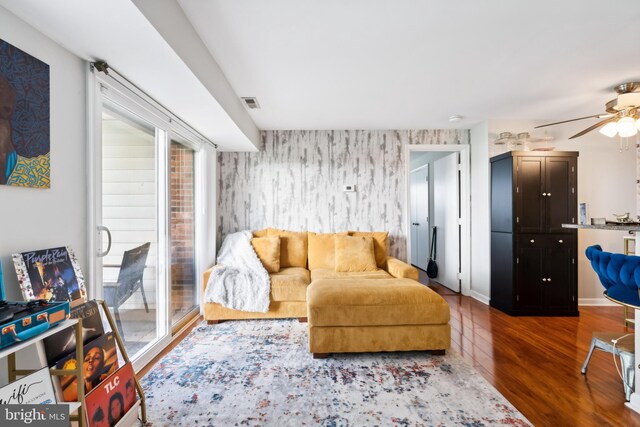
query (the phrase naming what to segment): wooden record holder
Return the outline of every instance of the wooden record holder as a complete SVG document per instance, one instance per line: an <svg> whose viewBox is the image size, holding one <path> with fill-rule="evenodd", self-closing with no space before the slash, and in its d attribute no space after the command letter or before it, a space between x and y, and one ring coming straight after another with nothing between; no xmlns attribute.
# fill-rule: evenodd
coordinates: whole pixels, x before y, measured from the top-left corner
<svg viewBox="0 0 640 427"><path fill-rule="evenodd" d="M130 362L130 360L121 337L120 336L114 320L111 314L105 301L103 300L96 300L102 307L113 333L120 351L126 364ZM142 388L134 371L134 379L136 386L140 399L140 403L142 420L143 424L147 424L146 403L144 392Z"/></svg>
<svg viewBox="0 0 640 427"><path fill-rule="evenodd" d="M52 334L69 327L75 327L75 334L76 342L81 344L76 346L76 360L82 360L83 356L82 323L82 319L70 319L51 329L51 333L45 333L8 348L11 352L7 355L8 369L8 378L9 382L15 381L18 376L22 376L29 375L38 369L16 369L16 360L15 353L19 350L35 343ZM69 406L70 420L78 422L79 426L86 427L84 400L84 381L77 381L77 388L78 396L82 396L79 402L67 402ZM78 378L82 378L82 363L78 363L75 370L67 369L50 369L50 375L63 376L74 375ZM72 413L77 411L77 414Z"/></svg>
<svg viewBox="0 0 640 427"><path fill-rule="evenodd" d="M16 369L16 363L15 352L44 338L62 329L73 326L75 327L75 331L76 347L76 360L83 360L82 318L68 320L57 327L52 329L52 332L37 336L26 341L21 345L15 345L9 348L15 349L7 355L8 367L8 376L9 382L15 381L18 376L23 376L28 375L36 371L36 369ZM86 411L85 398L84 381L77 381L77 391L79 398L79 402L68 402L70 407L70 420L78 422L79 427L87 427L87 421L85 415ZM104 300L96 300L102 307L112 331L121 354L127 364L130 360L113 318ZM144 392L134 371L134 379L137 391L140 398L141 415L143 424L147 423L146 404ZM50 371L51 375L60 376L74 375L78 378L82 378L82 363L77 363L76 369L72 370L57 369L53 368ZM7 353L6 349L0 353ZM76 411L77 409L77 414L71 414Z"/></svg>

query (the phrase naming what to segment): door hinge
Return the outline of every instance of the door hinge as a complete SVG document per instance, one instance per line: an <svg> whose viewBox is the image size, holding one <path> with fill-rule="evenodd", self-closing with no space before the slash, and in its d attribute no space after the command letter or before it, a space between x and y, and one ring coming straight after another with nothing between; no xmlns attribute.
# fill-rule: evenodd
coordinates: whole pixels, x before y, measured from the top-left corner
<svg viewBox="0 0 640 427"><path fill-rule="evenodd" d="M462 280L463 278L463 274L461 273L457 273L457 279Z"/></svg>
<svg viewBox="0 0 640 427"><path fill-rule="evenodd" d="M572 258L572 264L575 264L575 258Z"/></svg>
<svg viewBox="0 0 640 427"><path fill-rule="evenodd" d="M575 217L572 217L572 223L575 223Z"/></svg>
<svg viewBox="0 0 640 427"><path fill-rule="evenodd" d="M516 222L519 223L519 217L516 217Z"/></svg>
<svg viewBox="0 0 640 427"><path fill-rule="evenodd" d="M519 295L517 295L516 300L517 301L519 301Z"/></svg>
<svg viewBox="0 0 640 427"><path fill-rule="evenodd" d="M517 256L516 261L516 263L519 264L519 259Z"/></svg>
<svg viewBox="0 0 640 427"><path fill-rule="evenodd" d="M575 187L572 187L572 194L575 194Z"/></svg>
<svg viewBox="0 0 640 427"><path fill-rule="evenodd" d="M519 188L520 187L516 186L516 193L519 193Z"/></svg>
<svg viewBox="0 0 640 427"><path fill-rule="evenodd" d="M575 169L572 165L571 169L572 173L575 172Z"/></svg>
<svg viewBox="0 0 640 427"><path fill-rule="evenodd" d="M576 295L572 296L572 301L575 302L575 296Z"/></svg>

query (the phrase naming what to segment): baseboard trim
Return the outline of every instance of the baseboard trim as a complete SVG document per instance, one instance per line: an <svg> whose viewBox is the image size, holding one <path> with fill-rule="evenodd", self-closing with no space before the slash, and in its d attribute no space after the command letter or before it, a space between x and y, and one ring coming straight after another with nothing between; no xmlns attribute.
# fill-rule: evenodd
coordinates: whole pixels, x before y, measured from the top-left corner
<svg viewBox="0 0 640 427"><path fill-rule="evenodd" d="M626 406L634 411L638 413L640 413L640 395L637 391L631 394L631 396L630 401L625 403L625 407Z"/></svg>
<svg viewBox="0 0 640 427"><path fill-rule="evenodd" d="M615 303L605 298L579 298L578 301L578 305L581 306L620 306L620 304Z"/></svg>
<svg viewBox="0 0 640 427"><path fill-rule="evenodd" d="M489 305L490 303L490 298L476 291L472 290L470 292L470 296L475 299L485 304L485 305Z"/></svg>

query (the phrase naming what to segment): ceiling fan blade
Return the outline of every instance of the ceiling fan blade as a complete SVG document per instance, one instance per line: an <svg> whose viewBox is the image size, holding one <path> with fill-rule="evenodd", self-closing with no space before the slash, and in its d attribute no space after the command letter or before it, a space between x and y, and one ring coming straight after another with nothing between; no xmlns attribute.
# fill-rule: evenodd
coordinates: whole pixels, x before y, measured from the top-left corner
<svg viewBox="0 0 640 427"><path fill-rule="evenodd" d="M597 114L599 115L594 115L577 118L552 123L541 125L534 127L535 129L550 126L576 121L592 118L607 118L613 116L613 114Z"/></svg>
<svg viewBox="0 0 640 427"><path fill-rule="evenodd" d="M597 123L570 137L569 139L573 139L584 135L608 123L616 120L617 119L617 115L613 115L613 116L601 121Z"/></svg>

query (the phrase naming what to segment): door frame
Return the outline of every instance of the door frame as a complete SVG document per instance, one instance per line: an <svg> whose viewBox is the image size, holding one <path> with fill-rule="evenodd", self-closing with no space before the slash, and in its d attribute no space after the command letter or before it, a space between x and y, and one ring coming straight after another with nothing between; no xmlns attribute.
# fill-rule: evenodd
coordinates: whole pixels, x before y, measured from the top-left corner
<svg viewBox="0 0 640 427"><path fill-rule="evenodd" d="M471 294L471 286L470 267L471 263L470 204L470 144L407 144L404 151L405 159L405 202L404 204L405 210L403 227L405 231L407 250L407 258L410 262L411 258L410 195L410 177L411 171L410 158L412 152L458 152L460 155L460 162L459 166L460 176L460 214L459 223L461 227L460 246L460 257L461 261L460 270L460 293L467 296Z"/></svg>

